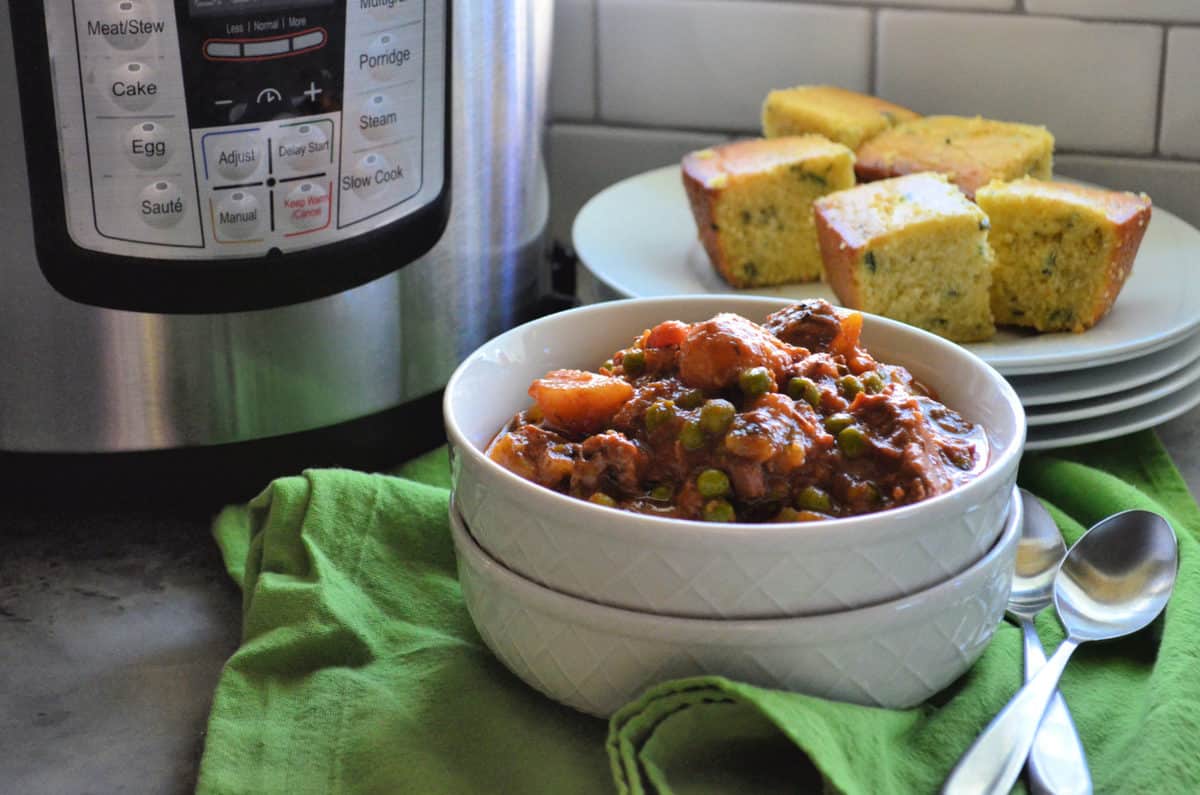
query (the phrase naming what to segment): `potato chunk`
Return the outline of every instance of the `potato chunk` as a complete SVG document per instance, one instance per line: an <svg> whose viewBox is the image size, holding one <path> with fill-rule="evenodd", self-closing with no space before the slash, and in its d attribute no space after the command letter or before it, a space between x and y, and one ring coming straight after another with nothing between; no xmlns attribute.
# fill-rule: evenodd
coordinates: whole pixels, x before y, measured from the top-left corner
<svg viewBox="0 0 1200 795"><path fill-rule="evenodd" d="M576 370L555 370L534 381L528 391L550 425L576 434L585 435L600 431L633 394L633 387L624 379Z"/></svg>

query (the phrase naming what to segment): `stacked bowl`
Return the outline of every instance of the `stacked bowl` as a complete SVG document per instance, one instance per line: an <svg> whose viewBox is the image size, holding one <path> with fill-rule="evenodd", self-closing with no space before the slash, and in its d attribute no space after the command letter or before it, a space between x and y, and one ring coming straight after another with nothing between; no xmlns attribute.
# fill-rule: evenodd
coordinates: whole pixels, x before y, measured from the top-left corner
<svg viewBox="0 0 1200 795"><path fill-rule="evenodd" d="M454 485L451 521L465 601L482 638L508 668L547 696L585 712L606 717L654 683L704 673L856 703L898 708L916 705L954 681L981 655L1004 613L1022 518L1013 486L1026 428L1019 399L1000 375L964 348L903 324L866 315L861 341L877 360L906 367L947 405L986 430L991 453L981 475L944 494L907 506L865 515L805 523L723 524L667 518L613 509L545 489L501 467L484 454L489 443L514 414L529 406L529 383L556 368L591 369L644 330L670 318L691 323L732 311L757 322L789 302L759 297L701 296L631 300L601 304L545 317L497 337L466 359L447 385L444 406Z"/></svg>

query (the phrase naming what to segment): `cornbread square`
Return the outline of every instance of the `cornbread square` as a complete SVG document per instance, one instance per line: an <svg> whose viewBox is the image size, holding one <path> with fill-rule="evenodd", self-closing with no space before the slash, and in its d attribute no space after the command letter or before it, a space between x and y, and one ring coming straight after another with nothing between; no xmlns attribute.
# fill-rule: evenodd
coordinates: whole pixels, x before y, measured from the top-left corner
<svg viewBox="0 0 1200 795"><path fill-rule="evenodd" d="M995 334L988 290L992 279L993 254L987 242L988 217L942 174L922 173L866 184L818 199L813 207L826 277L843 305L904 321L956 341L979 341Z"/></svg>
<svg viewBox="0 0 1200 795"><path fill-rule="evenodd" d="M854 185L852 150L817 135L743 140L691 153L682 158L683 180L702 244L715 268L735 288L819 280L822 271L812 214L812 201L818 197Z"/></svg>
<svg viewBox="0 0 1200 795"><path fill-rule="evenodd" d="M976 200L992 221L990 238L996 257L992 291L992 310L998 323L1035 327L1039 331L1083 331L1092 326L1110 310L1128 276L1151 215L1151 202L1148 196L1027 178L1012 182L993 182L979 189Z"/></svg>
<svg viewBox="0 0 1200 795"><path fill-rule="evenodd" d="M1028 175L1041 179L1051 178L1054 143L1053 135L1042 126L995 121L979 117L931 116L900 124L868 141L857 150L856 174L861 181L869 181L925 171L944 173L971 199L977 190L995 179L1012 180Z"/></svg>
<svg viewBox="0 0 1200 795"><path fill-rule="evenodd" d="M816 133L856 150L866 140L901 122L919 118L919 114L879 98L832 86L817 85L796 87L771 91L765 100L762 112L762 125L765 137L769 138Z"/></svg>

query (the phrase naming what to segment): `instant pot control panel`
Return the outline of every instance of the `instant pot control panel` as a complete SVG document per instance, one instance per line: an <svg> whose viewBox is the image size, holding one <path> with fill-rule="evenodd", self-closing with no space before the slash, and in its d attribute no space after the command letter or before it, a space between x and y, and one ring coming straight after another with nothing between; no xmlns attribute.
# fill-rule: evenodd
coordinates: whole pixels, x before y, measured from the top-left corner
<svg viewBox="0 0 1200 795"><path fill-rule="evenodd" d="M41 12L54 126L44 125L35 86L22 86L22 104L36 219L61 207L61 216L37 224L40 262L49 280L70 298L103 305L159 311L214 311L275 305L337 292L404 265L437 242L448 214L448 24L446 0L50 0L27 4ZM34 13L14 2L9 5L18 39L39 33L16 24ZM36 48L21 44L17 56L22 75L38 65ZM48 167L40 137L52 136L58 169Z"/></svg>

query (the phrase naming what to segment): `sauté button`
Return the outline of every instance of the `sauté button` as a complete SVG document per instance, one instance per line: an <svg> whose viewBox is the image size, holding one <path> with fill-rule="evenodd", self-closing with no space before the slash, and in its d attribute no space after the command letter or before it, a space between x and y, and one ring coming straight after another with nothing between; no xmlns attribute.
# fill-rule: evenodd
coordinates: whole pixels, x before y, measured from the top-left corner
<svg viewBox="0 0 1200 795"><path fill-rule="evenodd" d="M253 175L259 170L266 158L265 144L261 135L256 132L246 132L208 136L205 140L205 153L207 165L221 177L231 181L245 180Z"/></svg>
<svg viewBox="0 0 1200 795"><path fill-rule="evenodd" d="M274 156L276 164L295 173L319 171L331 166L331 158L332 146L326 133L327 125L320 123L310 123L282 129L283 136L274 146Z"/></svg>
<svg viewBox="0 0 1200 795"><path fill-rule="evenodd" d="M125 135L125 153L132 163L140 170L151 171L162 167L170 158L174 149L167 131L160 123L151 121L136 123Z"/></svg>
<svg viewBox="0 0 1200 795"><path fill-rule="evenodd" d="M358 61L359 69L368 71L374 79L382 82L397 79L403 68L413 62L413 53L410 48L401 45L400 37L393 33L389 32L381 35L372 41L364 53L360 53Z"/></svg>
<svg viewBox="0 0 1200 795"><path fill-rule="evenodd" d="M386 93L376 93L367 97L362 104L355 120L355 124L362 136L370 140L378 141L396 137L398 133L400 118L396 105Z"/></svg>
<svg viewBox="0 0 1200 795"><path fill-rule="evenodd" d="M248 191L235 190L229 192L219 200L215 209L215 221L218 240L234 239L239 240L249 238L262 227L263 215L262 209L256 197Z"/></svg>
<svg viewBox="0 0 1200 795"><path fill-rule="evenodd" d="M170 181L162 180L146 186L142 191L139 198L138 209L144 222L155 228L166 229L178 224L185 214L185 202L182 191Z"/></svg>
<svg viewBox="0 0 1200 795"><path fill-rule="evenodd" d="M315 229L325 226L329 219L330 205L330 197L325 189L317 183L305 181L296 186L284 199L284 219L294 230L301 231Z"/></svg>
<svg viewBox="0 0 1200 795"><path fill-rule="evenodd" d="M112 71L107 88L112 99L121 108L132 111L141 111L151 106L158 97L160 90L155 69L144 62L128 62L118 66Z"/></svg>
<svg viewBox="0 0 1200 795"><path fill-rule="evenodd" d="M114 47L121 50L134 50L146 44L152 34L162 33L165 29L165 22L148 12L147 5L143 0L110 0L97 19L87 20L86 29L89 35L101 35Z"/></svg>

